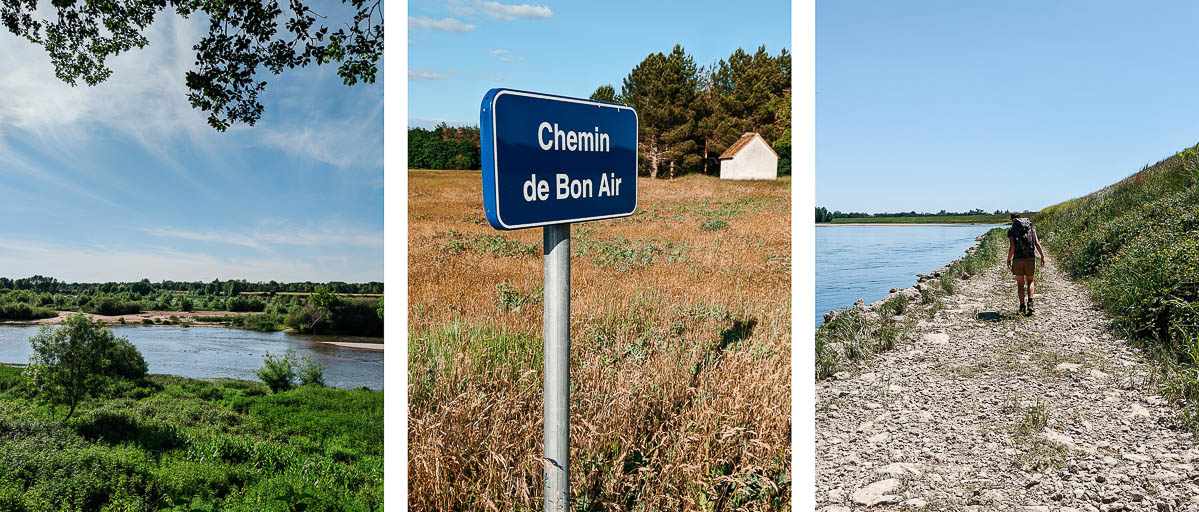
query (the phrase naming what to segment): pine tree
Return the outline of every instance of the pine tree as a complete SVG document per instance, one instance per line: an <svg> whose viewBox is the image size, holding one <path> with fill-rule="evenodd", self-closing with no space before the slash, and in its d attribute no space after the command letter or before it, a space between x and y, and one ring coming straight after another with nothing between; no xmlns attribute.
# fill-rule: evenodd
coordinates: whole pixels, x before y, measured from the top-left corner
<svg viewBox="0 0 1199 512"><path fill-rule="evenodd" d="M621 99L637 109L641 124L640 151L649 162L650 177L655 178L659 175L662 164L667 164L670 177L678 175L685 167L696 167L700 160L697 155L696 104L699 86L699 70L694 61L677 43L668 56L661 53L651 54L629 73L622 83Z"/></svg>
<svg viewBox="0 0 1199 512"><path fill-rule="evenodd" d="M612 102L616 101L614 88L610 84L606 84L598 87L596 90L590 97L590 99L599 101Z"/></svg>

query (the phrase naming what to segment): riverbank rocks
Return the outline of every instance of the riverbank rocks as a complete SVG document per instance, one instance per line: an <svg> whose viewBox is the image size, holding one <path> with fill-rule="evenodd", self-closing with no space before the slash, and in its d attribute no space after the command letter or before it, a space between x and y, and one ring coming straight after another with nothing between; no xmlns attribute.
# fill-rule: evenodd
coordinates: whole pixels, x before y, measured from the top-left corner
<svg viewBox="0 0 1199 512"><path fill-rule="evenodd" d="M885 504L894 504L900 501L901 497L890 493L897 491L900 485L900 481L894 478L890 478L875 482L854 492L851 497L854 504L869 507Z"/></svg>
<svg viewBox="0 0 1199 512"><path fill-rule="evenodd" d="M936 510L1165 511L1199 511L1199 441L1178 422L1179 408L1158 395L1152 366L1121 337L1111 332L1110 323L1078 284L1068 281L1048 257L1039 278L1036 316L1018 317L1014 283L1002 260L962 281L953 294L942 296L943 308L908 322L909 332L890 350L867 356L816 387L815 420L816 510ZM919 298L919 286L890 293L912 293Z"/></svg>

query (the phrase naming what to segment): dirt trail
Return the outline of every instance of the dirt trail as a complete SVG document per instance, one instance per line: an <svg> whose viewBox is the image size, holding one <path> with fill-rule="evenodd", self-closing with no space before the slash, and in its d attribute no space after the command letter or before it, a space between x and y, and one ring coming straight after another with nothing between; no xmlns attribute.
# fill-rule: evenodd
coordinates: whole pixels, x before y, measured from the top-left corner
<svg viewBox="0 0 1199 512"><path fill-rule="evenodd" d="M933 319L921 318L911 340L871 359L865 367L816 384L816 465L818 510L1043 510L1048 511L1199 510L1199 450L1192 435L1176 427L1175 408L1165 403L1148 383L1149 369L1139 354L1107 331L1108 322L1078 286L1065 278L1049 260L1037 282L1036 314L1029 318L1018 316L1014 281L1002 263L958 285L958 294L944 298L944 307Z"/></svg>

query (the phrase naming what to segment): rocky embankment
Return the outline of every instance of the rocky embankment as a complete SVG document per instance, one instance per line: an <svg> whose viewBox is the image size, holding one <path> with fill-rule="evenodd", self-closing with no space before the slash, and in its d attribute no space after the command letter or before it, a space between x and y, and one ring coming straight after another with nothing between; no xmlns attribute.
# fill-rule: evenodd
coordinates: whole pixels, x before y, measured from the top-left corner
<svg viewBox="0 0 1199 512"><path fill-rule="evenodd" d="M818 510L915 510L1152 511L1199 510L1199 447L1191 434L1176 423L1177 409L1162 400L1151 383L1151 369L1139 353L1109 331L1108 322L1079 286L1065 279L1049 260L1036 283L1036 315L1019 316L1014 281L1002 262L975 277L959 282L955 294L942 297L942 306L931 318L922 314L906 341L816 385L816 465Z"/></svg>
<svg viewBox="0 0 1199 512"><path fill-rule="evenodd" d="M951 265L976 253L985 234L975 238L975 245L966 251L965 256L954 260L928 274L917 274L917 284L904 289L892 288L888 295L868 305L861 298L857 299L849 309L872 314L877 314L878 308L883 304L901 295L906 297L910 301L920 300L922 289L936 284L935 280L941 278L949 269ZM829 311L823 315L823 319L827 323L846 311ZM965 274L963 278L967 279L972 276Z"/></svg>

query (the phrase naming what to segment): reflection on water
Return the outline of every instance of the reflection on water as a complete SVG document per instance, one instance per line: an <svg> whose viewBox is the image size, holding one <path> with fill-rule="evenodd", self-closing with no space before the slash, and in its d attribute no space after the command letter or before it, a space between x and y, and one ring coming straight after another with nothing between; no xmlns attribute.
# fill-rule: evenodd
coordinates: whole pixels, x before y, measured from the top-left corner
<svg viewBox="0 0 1199 512"><path fill-rule="evenodd" d="M868 304L886 296L892 288L906 288L916 283L916 274L930 272L964 255L965 250L973 246L975 237L997 226L958 225L954 226L897 226L881 225L877 226L820 226L815 231L815 307L816 326L823 324L823 313L849 306L859 297Z"/></svg>
<svg viewBox="0 0 1199 512"><path fill-rule="evenodd" d="M171 374L194 378L223 377L258 381L255 372L261 367L266 353L282 354L288 349L294 349L298 356L310 355L325 366L324 379L327 386L350 389L365 386L372 389L383 389L383 352L344 348L320 343L326 341L361 342L382 341L376 338L291 334L279 332L268 333L244 330L212 327L138 326L111 326L112 331L118 336L126 336L146 358L150 373ZM28 339L36 333L37 326L0 326L0 363L27 363L32 352Z"/></svg>

